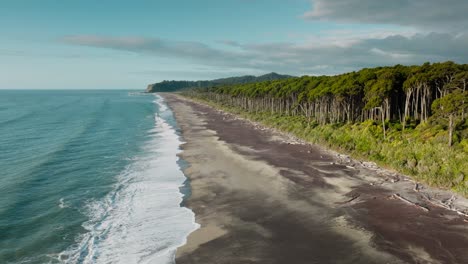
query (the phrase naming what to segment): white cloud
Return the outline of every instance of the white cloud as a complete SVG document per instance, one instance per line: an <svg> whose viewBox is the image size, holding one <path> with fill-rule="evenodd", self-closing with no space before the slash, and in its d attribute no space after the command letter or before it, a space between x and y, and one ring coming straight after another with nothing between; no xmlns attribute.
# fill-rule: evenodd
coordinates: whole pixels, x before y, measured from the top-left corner
<svg viewBox="0 0 468 264"><path fill-rule="evenodd" d="M465 12L468 10L468 1L464 0L390 0L386 1L370 0L312 0L312 9L304 14L305 19L356 23L379 24L389 24L406 26L410 26L418 28L429 29L432 31L439 30L443 32L448 30L454 32L465 29L468 24L468 17Z"/></svg>
<svg viewBox="0 0 468 264"><path fill-rule="evenodd" d="M226 44L235 43L237 48L218 48L199 42L172 41L159 39L131 37L79 36L70 36L61 40L69 44L126 51L148 56L165 57L173 59L184 60L193 64L226 71L247 72L264 72L273 71L298 75L307 74L334 74L366 67L400 64L419 64L429 60L433 62L451 60L461 63L468 63L468 34L461 34L435 33L406 36L397 34L393 35L380 35L386 37L381 37L376 33L374 38L365 38L362 34L344 31L341 36L330 35L320 38L310 38L301 43L262 43L244 44L227 41Z"/></svg>

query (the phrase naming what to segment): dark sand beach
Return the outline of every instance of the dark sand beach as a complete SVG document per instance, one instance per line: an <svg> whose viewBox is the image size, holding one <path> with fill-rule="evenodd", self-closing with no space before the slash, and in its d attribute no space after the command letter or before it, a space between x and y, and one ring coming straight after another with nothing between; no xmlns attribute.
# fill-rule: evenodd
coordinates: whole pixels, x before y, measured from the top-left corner
<svg viewBox="0 0 468 264"><path fill-rule="evenodd" d="M468 263L468 217L462 213L467 204L465 199L453 195L449 192L434 190L415 183L403 176L379 168L370 163L359 162L320 147L299 142L287 136L174 94L162 94L173 111L185 142L181 156L191 165L184 171L191 182L192 193L185 205L193 210L201 227L190 235L186 244L177 250L176 263L412 263Z"/></svg>

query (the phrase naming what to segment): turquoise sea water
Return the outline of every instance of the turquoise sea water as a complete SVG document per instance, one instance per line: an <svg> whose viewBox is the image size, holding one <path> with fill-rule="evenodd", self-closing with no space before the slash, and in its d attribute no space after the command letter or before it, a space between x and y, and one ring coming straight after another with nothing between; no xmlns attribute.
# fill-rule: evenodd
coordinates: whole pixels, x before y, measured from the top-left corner
<svg viewBox="0 0 468 264"><path fill-rule="evenodd" d="M173 263L175 247L184 243L186 236L197 227L192 212L180 205L182 198L180 188L186 179L180 170L177 157L180 141L172 114L159 96L139 94L126 91L0 91L0 263Z"/></svg>

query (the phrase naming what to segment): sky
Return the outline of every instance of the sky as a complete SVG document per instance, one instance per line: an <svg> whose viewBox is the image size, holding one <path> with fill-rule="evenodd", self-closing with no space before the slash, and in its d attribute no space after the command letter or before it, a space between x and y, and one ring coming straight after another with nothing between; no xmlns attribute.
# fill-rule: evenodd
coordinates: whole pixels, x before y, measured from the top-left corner
<svg viewBox="0 0 468 264"><path fill-rule="evenodd" d="M0 0L0 89L144 89L147 84L167 80L202 80L250 74L257 75L273 72L295 75L332 75L370 67L401 64L408 65L451 60L460 63L468 63L468 0L397 0L387 1L365 0L237 0L133 0L79 0Z"/></svg>

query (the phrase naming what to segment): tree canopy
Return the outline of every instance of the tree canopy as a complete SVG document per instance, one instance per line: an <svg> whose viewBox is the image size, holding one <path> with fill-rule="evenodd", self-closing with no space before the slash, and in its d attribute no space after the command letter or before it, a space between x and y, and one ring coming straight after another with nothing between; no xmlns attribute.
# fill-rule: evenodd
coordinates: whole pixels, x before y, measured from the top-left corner
<svg viewBox="0 0 468 264"><path fill-rule="evenodd" d="M190 92L225 104L242 107L246 110L255 112L264 111L293 116L305 115L310 122L314 121L320 124L360 122L367 120L381 121L385 131L385 122L401 122L403 129L411 125L428 122L429 118L436 113L441 114L450 112L454 119L465 119L465 113L464 106L468 100L466 90L468 79L468 66L449 61L441 63L425 63L419 66L409 66L397 65L390 67L365 68L359 71L332 76L309 76L236 85L219 85L195 89Z"/></svg>

